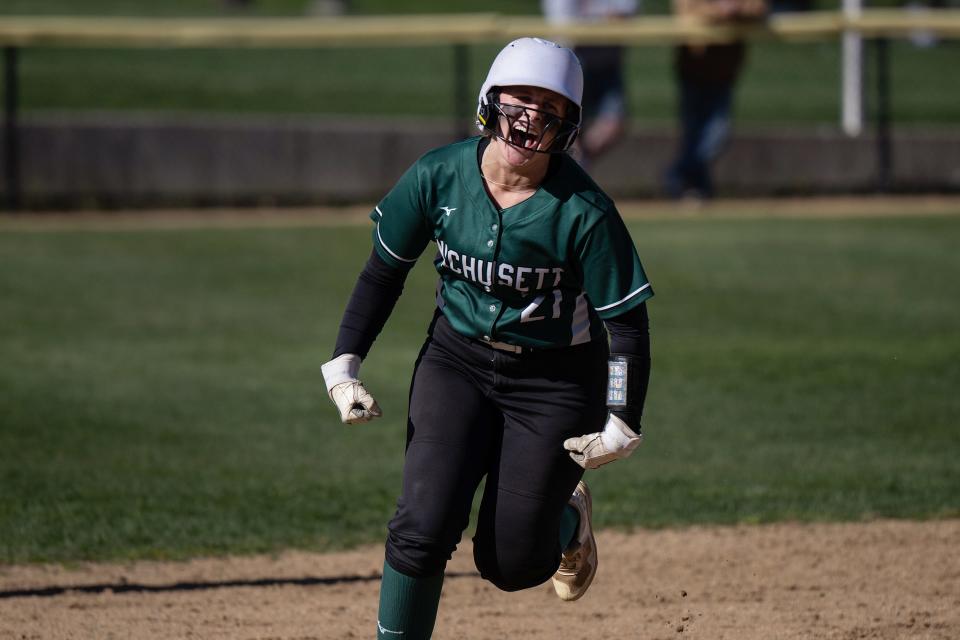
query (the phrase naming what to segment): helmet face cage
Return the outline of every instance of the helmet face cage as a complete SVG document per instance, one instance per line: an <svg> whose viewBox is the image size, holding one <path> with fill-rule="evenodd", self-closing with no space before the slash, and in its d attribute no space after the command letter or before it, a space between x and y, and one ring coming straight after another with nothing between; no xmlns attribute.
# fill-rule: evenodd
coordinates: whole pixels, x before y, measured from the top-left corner
<svg viewBox="0 0 960 640"><path fill-rule="evenodd" d="M512 146L540 153L562 153L568 151L576 138L580 128L576 121L562 118L550 112L520 105L499 102L499 89L494 88L487 95L487 104L486 117L480 117L483 128L497 138ZM531 120L537 114L541 114L543 124L538 134ZM507 135L504 134L500 125L501 116L507 125ZM580 111L575 105L568 101L569 109ZM533 135L537 137L532 146L527 145ZM549 141L544 147L544 139Z"/></svg>

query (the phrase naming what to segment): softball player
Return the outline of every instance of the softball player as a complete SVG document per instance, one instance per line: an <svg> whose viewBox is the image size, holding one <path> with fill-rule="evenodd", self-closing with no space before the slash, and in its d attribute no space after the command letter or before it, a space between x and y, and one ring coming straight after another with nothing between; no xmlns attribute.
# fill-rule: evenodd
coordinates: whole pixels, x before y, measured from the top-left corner
<svg viewBox="0 0 960 640"><path fill-rule="evenodd" d="M591 525L591 496L581 479L583 471L629 455L640 442L640 419L649 373L649 337L645 300L654 295L630 237L613 203L566 153L580 129L583 77L574 52L546 40L523 37L507 45L494 60L479 94L477 121L483 135L428 152L411 167L372 212L374 248L345 310L332 360L322 366L328 392L345 423L360 423L382 415L377 403L358 379L360 364L391 313L409 270L430 242L436 243L437 307L414 370L409 399L407 439L402 489L388 532L378 620L378 638L429 639L435 622L445 567L467 526L474 493L486 477L474 540L474 559L481 576L507 592L532 587L552 578L558 597L571 601L583 596L597 570L597 552Z"/></svg>

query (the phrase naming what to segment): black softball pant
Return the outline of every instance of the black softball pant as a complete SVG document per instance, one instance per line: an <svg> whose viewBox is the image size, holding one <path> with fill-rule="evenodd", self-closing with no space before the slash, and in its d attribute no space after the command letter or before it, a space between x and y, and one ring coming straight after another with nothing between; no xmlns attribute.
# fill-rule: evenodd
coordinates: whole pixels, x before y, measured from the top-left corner
<svg viewBox="0 0 960 640"><path fill-rule="evenodd" d="M482 480L486 478L474 539L474 559L481 576L503 590L512 591L536 586L552 576L560 562L559 522L563 510L583 472L562 447L567 438L601 430L606 416L607 345L603 342L518 354L500 351L458 334L440 314L418 358L411 385L403 482L396 513L389 524L385 558L394 569L415 578L441 574L468 524L473 498Z"/></svg>

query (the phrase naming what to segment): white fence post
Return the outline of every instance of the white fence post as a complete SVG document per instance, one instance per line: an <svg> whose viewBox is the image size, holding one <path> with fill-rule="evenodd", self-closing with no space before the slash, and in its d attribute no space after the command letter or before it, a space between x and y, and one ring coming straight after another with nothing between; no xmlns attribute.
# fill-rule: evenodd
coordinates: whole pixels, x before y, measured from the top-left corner
<svg viewBox="0 0 960 640"><path fill-rule="evenodd" d="M845 28L842 39L842 129L849 137L856 137L863 131L863 53L862 38L859 32ZM862 0L843 0L843 15L848 21L861 17Z"/></svg>

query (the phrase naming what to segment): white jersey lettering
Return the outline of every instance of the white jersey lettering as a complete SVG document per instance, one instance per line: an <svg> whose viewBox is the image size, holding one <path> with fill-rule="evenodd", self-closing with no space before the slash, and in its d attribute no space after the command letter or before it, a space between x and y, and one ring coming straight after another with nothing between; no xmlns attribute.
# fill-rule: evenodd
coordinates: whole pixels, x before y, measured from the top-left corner
<svg viewBox="0 0 960 640"><path fill-rule="evenodd" d="M466 280L488 287L494 285L494 275L496 275L496 284L511 288L523 293L556 288L560 282L564 271L563 267L538 267L516 266L506 263L498 264L450 249L448 244L438 238L437 243L442 265L449 270L460 275ZM554 274L551 284L549 274Z"/></svg>
<svg viewBox="0 0 960 640"><path fill-rule="evenodd" d="M529 287L524 286L524 282L525 276L533 271L533 269L528 267L517 267L517 277L515 287L516 290L522 292L520 293L525 293L529 291Z"/></svg>
<svg viewBox="0 0 960 640"><path fill-rule="evenodd" d="M476 281L476 260L473 256L463 255L461 262L462 270L464 278L471 281Z"/></svg>
<svg viewBox="0 0 960 640"><path fill-rule="evenodd" d="M555 278L552 286L555 287L559 286L561 280L561 276L563 272L563 269L559 267L554 267L551 271L555 274Z"/></svg>
<svg viewBox="0 0 960 640"><path fill-rule="evenodd" d="M521 313L521 323L531 322L545 319L545 316L539 315L533 315L533 314L543 302L546 296L542 295L538 295Z"/></svg>
<svg viewBox="0 0 960 640"><path fill-rule="evenodd" d="M462 273L460 268L454 265L454 260L459 260L460 254L453 250L448 250L447 255L448 256L447 263L447 267L452 271L458 274Z"/></svg>
<svg viewBox="0 0 960 640"><path fill-rule="evenodd" d="M535 268L535 272L538 276L537 286L536 289L539 290L544 288L544 278L549 272L550 274L550 269L544 268Z"/></svg>
<svg viewBox="0 0 960 640"><path fill-rule="evenodd" d="M492 285L493 271L493 262L486 262L482 260L478 260L478 265L477 269L478 277L478 281L480 284L488 287ZM487 267L484 275L484 265Z"/></svg>
<svg viewBox="0 0 960 640"><path fill-rule="evenodd" d="M498 265L498 283L507 287L513 287L513 278L514 268L511 264L502 263Z"/></svg>

